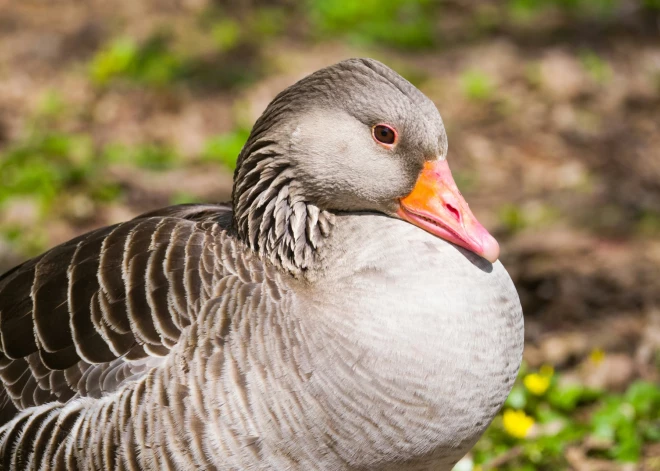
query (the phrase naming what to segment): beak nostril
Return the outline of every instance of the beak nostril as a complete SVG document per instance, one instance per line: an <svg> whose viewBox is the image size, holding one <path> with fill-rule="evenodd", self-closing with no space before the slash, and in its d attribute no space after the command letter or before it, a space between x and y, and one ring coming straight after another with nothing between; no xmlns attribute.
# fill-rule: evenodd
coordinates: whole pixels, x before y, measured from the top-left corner
<svg viewBox="0 0 660 471"><path fill-rule="evenodd" d="M459 211L455 208L455 207L448 203L445 204L445 205L448 211L453 215L456 220L460 222L461 219Z"/></svg>

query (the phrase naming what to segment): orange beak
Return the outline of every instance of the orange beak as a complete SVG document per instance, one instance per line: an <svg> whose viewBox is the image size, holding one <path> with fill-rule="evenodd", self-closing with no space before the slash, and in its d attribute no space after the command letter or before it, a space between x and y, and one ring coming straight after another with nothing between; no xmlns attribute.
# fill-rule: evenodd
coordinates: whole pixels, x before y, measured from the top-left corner
<svg viewBox="0 0 660 471"><path fill-rule="evenodd" d="M441 238L474 252L492 263L499 258L499 244L477 220L472 213L456 185L446 160L435 161L427 161L411 193L400 201L400 207L397 213L399 217Z"/></svg>

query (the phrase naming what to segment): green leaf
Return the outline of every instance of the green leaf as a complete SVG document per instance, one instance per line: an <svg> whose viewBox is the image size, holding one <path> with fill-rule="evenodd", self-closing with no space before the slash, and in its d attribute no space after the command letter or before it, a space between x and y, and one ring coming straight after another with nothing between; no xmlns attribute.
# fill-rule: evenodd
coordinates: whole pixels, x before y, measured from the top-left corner
<svg viewBox="0 0 660 471"><path fill-rule="evenodd" d="M341 35L358 43L381 44L410 49L429 48L435 41L431 14L438 5L428 0L364 0L357 2L347 2L343 0L315 0L307 2L308 13L314 30L321 35L332 36Z"/></svg>
<svg viewBox="0 0 660 471"><path fill-rule="evenodd" d="M601 84L608 83L611 79L613 74L609 63L604 60L592 51L587 51L581 54L581 61L584 68L594 81Z"/></svg>
<svg viewBox="0 0 660 471"><path fill-rule="evenodd" d="M241 28L237 21L225 18L225 19L219 21L212 26L211 34L213 39L218 48L222 51L227 51L232 49L237 46L241 38Z"/></svg>
<svg viewBox="0 0 660 471"><path fill-rule="evenodd" d="M483 72L476 70L468 70L462 74L460 78L461 82L461 87L466 97L474 101L486 101L492 98L495 92L495 88L490 77Z"/></svg>
<svg viewBox="0 0 660 471"><path fill-rule="evenodd" d="M100 51L93 59L90 65L90 72L92 80L99 85L104 85L110 80L118 76L127 75L134 66L138 53L138 48L133 40L126 38L120 38L111 43L110 45Z"/></svg>
<svg viewBox="0 0 660 471"><path fill-rule="evenodd" d="M654 414L656 418L660 416L660 388L656 385L646 382L640 382L635 383L630 386L625 395L626 400L634 407L636 413L641 417L646 417L650 418Z"/></svg>
<svg viewBox="0 0 660 471"><path fill-rule="evenodd" d="M523 386L519 385L515 385L512 389L504 405L513 409L524 409L527 403L527 391Z"/></svg>
<svg viewBox="0 0 660 471"><path fill-rule="evenodd" d="M244 129L239 129L228 133L214 137L208 141L202 154L203 159L207 161L214 161L222 163L231 169L235 168L237 158L249 136L249 131Z"/></svg>
<svg viewBox="0 0 660 471"><path fill-rule="evenodd" d="M601 392L587 388L579 384L561 384L549 391L548 400L551 405L556 408L563 411L568 412L574 411L579 404L595 401L601 394Z"/></svg>
<svg viewBox="0 0 660 471"><path fill-rule="evenodd" d="M100 51L92 60L89 66L90 74L93 82L103 87L116 79L123 79L144 84L161 86L167 84L176 79L183 73L182 61L169 50L169 37L164 34L156 34L140 45L130 38L119 38Z"/></svg>

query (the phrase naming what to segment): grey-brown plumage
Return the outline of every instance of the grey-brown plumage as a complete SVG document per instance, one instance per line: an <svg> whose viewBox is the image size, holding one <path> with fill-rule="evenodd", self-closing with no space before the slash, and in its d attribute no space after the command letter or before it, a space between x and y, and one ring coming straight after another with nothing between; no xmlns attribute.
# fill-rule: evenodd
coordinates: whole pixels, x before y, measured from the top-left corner
<svg viewBox="0 0 660 471"><path fill-rule="evenodd" d="M522 319L518 297L505 270L394 217L398 200L410 192L426 160L446 157L446 135L436 108L424 95L387 67L373 60L353 59L319 71L281 93L258 120L237 164L232 205L183 205L157 211L78 237L2 275L0 282L0 469L48 469L389 470L449 470L479 437L505 399L519 368L522 346ZM395 152L374 145L369 131L374 124L386 121L398 126L401 138Z"/></svg>

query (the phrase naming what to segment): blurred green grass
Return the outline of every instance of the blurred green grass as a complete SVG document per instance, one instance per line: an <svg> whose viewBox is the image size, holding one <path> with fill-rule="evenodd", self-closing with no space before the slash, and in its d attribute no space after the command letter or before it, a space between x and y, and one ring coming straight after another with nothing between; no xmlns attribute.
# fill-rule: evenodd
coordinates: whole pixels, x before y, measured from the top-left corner
<svg viewBox="0 0 660 471"><path fill-rule="evenodd" d="M432 17L438 8L438 3L427 0L365 0L358 2L348 2L341 0L319 0L308 2L308 14L315 32L320 37L333 37L342 36L355 43L380 44L406 49L422 49L432 47L435 42Z"/></svg>
<svg viewBox="0 0 660 471"><path fill-rule="evenodd" d="M122 78L146 85L161 86L170 83L184 73L181 60L169 50L167 37L162 34L156 34L143 44L139 44L130 38L125 37L114 40L97 53L90 64L90 74L92 81L98 85L103 86L118 78Z"/></svg>
<svg viewBox="0 0 660 471"><path fill-rule="evenodd" d="M231 132L213 137L208 140L202 153L202 157L205 161L218 162L232 170L235 168L237 158L249 136L250 130L239 127Z"/></svg>

